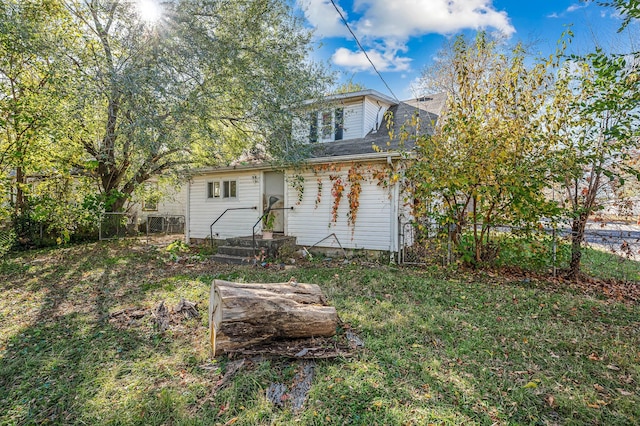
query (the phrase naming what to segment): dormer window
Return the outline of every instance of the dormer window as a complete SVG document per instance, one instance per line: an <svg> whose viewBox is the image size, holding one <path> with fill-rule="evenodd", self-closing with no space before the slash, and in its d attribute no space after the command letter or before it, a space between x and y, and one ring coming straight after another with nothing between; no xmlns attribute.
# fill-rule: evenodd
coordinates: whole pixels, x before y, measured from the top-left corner
<svg viewBox="0 0 640 426"><path fill-rule="evenodd" d="M322 142L329 142L343 139L344 109L342 108L336 108L332 110L327 110L320 112L311 113L309 117L310 131L310 142L314 143L319 141Z"/></svg>

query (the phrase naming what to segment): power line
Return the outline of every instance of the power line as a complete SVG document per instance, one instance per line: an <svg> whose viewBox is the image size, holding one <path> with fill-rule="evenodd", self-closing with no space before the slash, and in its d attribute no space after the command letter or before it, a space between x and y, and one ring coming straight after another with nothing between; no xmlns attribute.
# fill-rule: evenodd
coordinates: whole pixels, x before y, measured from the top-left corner
<svg viewBox="0 0 640 426"><path fill-rule="evenodd" d="M388 90L397 102L401 102L400 101L389 86L375 66L355 34L350 27L347 21L340 10L337 6L334 0L330 0L335 9L338 13L342 21L346 27L353 37L361 51L363 52L366 58L373 68L376 73L384 84Z"/></svg>

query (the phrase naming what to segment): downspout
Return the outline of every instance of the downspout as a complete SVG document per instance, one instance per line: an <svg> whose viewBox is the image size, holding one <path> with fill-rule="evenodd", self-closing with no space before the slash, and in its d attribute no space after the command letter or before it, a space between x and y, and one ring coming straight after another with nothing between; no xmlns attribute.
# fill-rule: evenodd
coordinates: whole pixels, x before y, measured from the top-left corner
<svg viewBox="0 0 640 426"><path fill-rule="evenodd" d="M187 195L185 223L185 243L189 245L190 237L190 215L191 193L191 185L192 181L190 177L187 182Z"/></svg>
<svg viewBox="0 0 640 426"><path fill-rule="evenodd" d="M390 207L389 240L389 263L396 263L395 254L397 246L397 238L396 225L397 221L398 195L398 187L397 182L392 185L392 189ZM387 164L392 167L393 165L392 161L391 156L387 156Z"/></svg>

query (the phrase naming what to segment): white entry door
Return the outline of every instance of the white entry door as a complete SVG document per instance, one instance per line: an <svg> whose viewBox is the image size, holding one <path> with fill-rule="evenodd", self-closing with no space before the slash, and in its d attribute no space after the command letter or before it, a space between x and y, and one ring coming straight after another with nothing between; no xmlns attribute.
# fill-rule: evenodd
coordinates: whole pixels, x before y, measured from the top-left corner
<svg viewBox="0 0 640 426"><path fill-rule="evenodd" d="M272 206L272 208L281 208L285 207L284 202L284 173L280 172L264 172L263 206L263 213L267 209L270 199L275 200L277 197L277 201ZM284 224L285 210L274 210L275 219L274 228L274 232L283 233L284 231Z"/></svg>

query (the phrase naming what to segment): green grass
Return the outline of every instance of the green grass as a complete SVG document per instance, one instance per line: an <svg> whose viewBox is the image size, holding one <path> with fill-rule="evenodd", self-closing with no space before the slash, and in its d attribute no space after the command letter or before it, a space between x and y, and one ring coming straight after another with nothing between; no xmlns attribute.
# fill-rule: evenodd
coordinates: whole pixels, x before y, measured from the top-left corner
<svg viewBox="0 0 640 426"><path fill-rule="evenodd" d="M12 255L0 264L0 424L108 424L121 425L200 424L372 424L584 424L623 425L640 423L640 307L588 295L534 280L510 282L483 274L457 274L365 264L311 264L288 271L211 265L198 256L177 263L173 252L128 242L110 242ZM212 361L208 355L206 318L193 319L176 324L162 336L154 328L150 317L126 326L109 320L109 314L125 308L152 308L163 299L172 307L183 297L196 302L205 317L209 287L213 278L250 282L287 281L293 275L301 282L319 283L345 323L357 332L367 345L352 358L318 361L311 390L302 412L273 406L265 396L270 383L291 383L297 365L288 359L254 360L237 373L229 385L214 393L214 387L229 362L225 357Z"/></svg>
<svg viewBox="0 0 640 426"><path fill-rule="evenodd" d="M600 250L585 248L581 259L582 269L586 274L597 278L618 280L634 282L640 282L640 261L634 259L640 259L640 253L636 254L636 258L632 258Z"/></svg>

